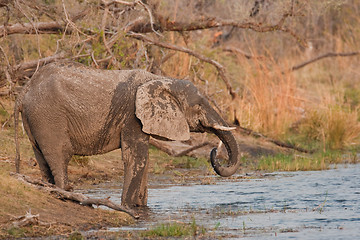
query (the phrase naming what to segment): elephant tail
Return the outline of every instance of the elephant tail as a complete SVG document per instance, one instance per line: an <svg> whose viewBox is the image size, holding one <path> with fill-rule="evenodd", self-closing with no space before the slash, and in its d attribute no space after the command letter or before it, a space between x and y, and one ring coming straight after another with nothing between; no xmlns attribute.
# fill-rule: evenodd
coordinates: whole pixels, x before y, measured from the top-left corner
<svg viewBox="0 0 360 240"><path fill-rule="evenodd" d="M15 102L14 112L14 116L15 134L15 138L16 152L15 161L16 173L19 173L20 171L20 150L18 133L19 117L19 113L21 112L22 108L21 98L18 98Z"/></svg>

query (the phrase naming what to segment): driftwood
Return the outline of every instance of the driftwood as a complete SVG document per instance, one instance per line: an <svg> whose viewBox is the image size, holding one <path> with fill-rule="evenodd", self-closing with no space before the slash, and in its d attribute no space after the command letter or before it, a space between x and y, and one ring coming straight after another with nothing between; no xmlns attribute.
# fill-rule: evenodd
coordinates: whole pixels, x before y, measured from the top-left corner
<svg viewBox="0 0 360 240"><path fill-rule="evenodd" d="M22 216L15 217L11 219L13 228L14 227L24 227L28 226L37 225L47 226L51 225L51 224L43 222L39 220L40 214L32 215L31 210Z"/></svg>
<svg viewBox="0 0 360 240"><path fill-rule="evenodd" d="M124 212L136 219L140 218L134 211L125 207L119 205L112 202L108 199L96 199L90 198L80 193L69 192L55 186L55 185L36 179L31 178L28 176L16 173L11 173L12 176L22 181L35 186L39 188L56 196L57 198L65 200L70 200L79 203L80 205L89 206L95 205L97 206L102 205L110 208L115 210Z"/></svg>

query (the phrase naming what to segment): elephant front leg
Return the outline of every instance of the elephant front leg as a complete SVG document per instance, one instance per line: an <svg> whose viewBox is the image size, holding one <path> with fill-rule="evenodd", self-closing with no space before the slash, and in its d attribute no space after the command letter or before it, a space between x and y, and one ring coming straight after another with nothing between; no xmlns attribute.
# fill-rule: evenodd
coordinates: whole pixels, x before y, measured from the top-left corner
<svg viewBox="0 0 360 240"><path fill-rule="evenodd" d="M136 122L136 126L131 126L127 125L127 129L122 131L121 140L122 158L124 162L124 183L122 195L122 205L130 207L146 206L148 193L147 187L148 175L148 160L149 156L148 152L149 140L149 136L142 132L140 123Z"/></svg>

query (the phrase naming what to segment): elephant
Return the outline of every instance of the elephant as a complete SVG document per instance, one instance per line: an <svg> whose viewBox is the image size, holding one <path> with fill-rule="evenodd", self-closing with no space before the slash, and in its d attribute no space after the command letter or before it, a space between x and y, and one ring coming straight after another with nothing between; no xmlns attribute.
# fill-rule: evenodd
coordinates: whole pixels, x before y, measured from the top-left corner
<svg viewBox="0 0 360 240"><path fill-rule="evenodd" d="M76 62L53 62L42 67L33 76L17 99L15 109L16 169L19 173L20 163L19 143L17 139L18 118L21 112L23 125L33 148L34 154L44 180L68 191L68 164L73 155L87 156L101 154L120 148L124 165L124 181L121 201L122 205L130 208L146 206L148 193L147 189L149 158L148 148L150 137L165 140L188 140L191 132L207 132L214 133L225 145L228 155L227 164L216 158L217 148L212 149L210 156L211 163L216 173L225 177L230 176L236 172L240 165L238 145L229 125L213 108L205 97L201 95L192 82L155 75L144 70L137 69L131 70L104 70L88 67Z"/></svg>

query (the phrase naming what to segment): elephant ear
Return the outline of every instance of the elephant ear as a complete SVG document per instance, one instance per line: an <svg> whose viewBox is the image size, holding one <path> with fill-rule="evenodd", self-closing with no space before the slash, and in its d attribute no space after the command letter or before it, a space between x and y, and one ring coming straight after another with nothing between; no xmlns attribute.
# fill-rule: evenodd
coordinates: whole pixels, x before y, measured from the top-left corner
<svg viewBox="0 0 360 240"><path fill-rule="evenodd" d="M177 99L170 90L171 80L160 79L162 80L155 80L147 82L139 87L136 94L136 103L135 101L136 110L135 115L140 119L143 126L142 130L146 133L166 138L170 140L188 140L190 137L190 131L185 116L180 107Z"/></svg>

